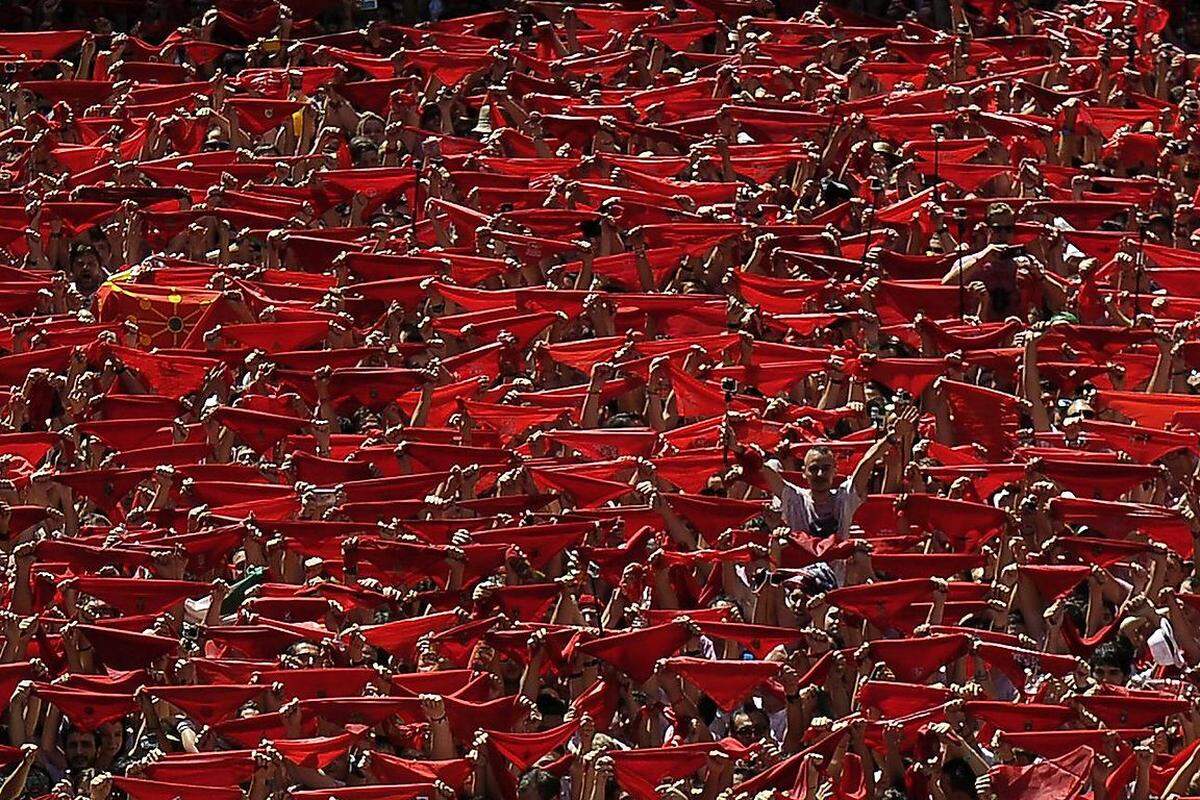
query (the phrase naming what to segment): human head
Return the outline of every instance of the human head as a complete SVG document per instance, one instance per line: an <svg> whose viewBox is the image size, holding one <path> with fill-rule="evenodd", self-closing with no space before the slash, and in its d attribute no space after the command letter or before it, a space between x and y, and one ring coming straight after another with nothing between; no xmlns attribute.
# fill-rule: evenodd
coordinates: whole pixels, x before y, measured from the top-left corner
<svg viewBox="0 0 1200 800"><path fill-rule="evenodd" d="M1112 685L1125 686L1130 676L1132 667L1128 656L1119 648L1115 642L1105 642L1096 648L1089 660L1089 667L1092 678L1098 682Z"/></svg>
<svg viewBox="0 0 1200 800"><path fill-rule="evenodd" d="M71 272L75 283L80 292L89 295L98 289L103 280L103 272L98 254L95 248L85 243L71 247Z"/></svg>
<svg viewBox="0 0 1200 800"><path fill-rule="evenodd" d="M733 715L731 722L731 732L734 738L743 744L749 744L759 741L769 733L767 717L760 711L756 709L750 711L742 710Z"/></svg>
<svg viewBox="0 0 1200 800"><path fill-rule="evenodd" d="M319 647L315 644L311 642L299 642L289 648L289 661L300 667L310 667L317 666L321 660L321 652Z"/></svg>
<svg viewBox="0 0 1200 800"><path fill-rule="evenodd" d="M356 131L356 138L361 137L366 139L373 143L377 146L383 144L385 129L385 123L382 117L377 114L370 112L366 112L359 121Z"/></svg>
<svg viewBox="0 0 1200 800"><path fill-rule="evenodd" d="M993 203L988 206L986 214L986 223L988 230L988 242L996 244L1009 244L1013 242L1015 227L1015 215L1011 206L1006 203Z"/></svg>
<svg viewBox="0 0 1200 800"><path fill-rule="evenodd" d="M1063 413L1062 419L1062 423L1064 427L1077 425L1081 421L1087 419L1095 419L1096 415L1096 411L1090 402L1084 398L1077 398L1069 403Z"/></svg>
<svg viewBox="0 0 1200 800"><path fill-rule="evenodd" d="M569 707L554 691L547 689L539 693L536 703L538 710L541 714L543 721L552 727L561 723Z"/></svg>
<svg viewBox="0 0 1200 800"><path fill-rule="evenodd" d="M378 146L370 139L364 136L358 136L351 140L349 148L353 166L357 168L374 168L380 166Z"/></svg>
<svg viewBox="0 0 1200 800"><path fill-rule="evenodd" d="M64 755L69 769L76 771L93 768L95 764L98 751L98 738L97 733L73 726L67 729L63 741Z"/></svg>
<svg viewBox="0 0 1200 800"><path fill-rule="evenodd" d="M523 775L518 784L518 794L519 800L552 800L559 795L561 788L561 782L556 776L545 770L534 768Z"/></svg>
<svg viewBox="0 0 1200 800"><path fill-rule="evenodd" d="M105 723L98 728L96 733L98 753L109 758L121 752L124 745L124 727L121 720L113 720Z"/></svg>
<svg viewBox="0 0 1200 800"><path fill-rule="evenodd" d="M811 489L815 491L829 491L836 482L836 464L832 450L828 447L818 446L808 450L804 458L804 472Z"/></svg>
<svg viewBox="0 0 1200 800"><path fill-rule="evenodd" d="M1185 17L1182 29L1184 40L1189 47L1193 48L1200 45L1200 12L1193 11Z"/></svg>
<svg viewBox="0 0 1200 800"><path fill-rule="evenodd" d="M941 772L941 784L946 800L975 800L978 796L975 784L977 777L968 763L960 758L954 758L947 761L943 766Z"/></svg>

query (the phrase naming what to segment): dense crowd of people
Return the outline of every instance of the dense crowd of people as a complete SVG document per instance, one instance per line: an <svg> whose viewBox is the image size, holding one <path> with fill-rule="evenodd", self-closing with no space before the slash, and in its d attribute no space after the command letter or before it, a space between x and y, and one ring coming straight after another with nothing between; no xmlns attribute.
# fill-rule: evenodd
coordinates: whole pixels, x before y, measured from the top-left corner
<svg viewBox="0 0 1200 800"><path fill-rule="evenodd" d="M1200 795L1200 128L1200 16L1166 0L675 1L614 5L522 0L486 11L433 2L32 0L5 5L0 34L0 594L1 800L467 800L1143 800Z"/></svg>

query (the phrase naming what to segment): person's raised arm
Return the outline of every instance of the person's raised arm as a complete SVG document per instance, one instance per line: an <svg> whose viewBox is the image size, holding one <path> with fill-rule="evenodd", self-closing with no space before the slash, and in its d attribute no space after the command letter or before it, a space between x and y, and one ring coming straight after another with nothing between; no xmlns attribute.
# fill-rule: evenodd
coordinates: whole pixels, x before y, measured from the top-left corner
<svg viewBox="0 0 1200 800"><path fill-rule="evenodd" d="M1167 798L1186 794L1200 768L1200 747L1193 750L1191 754L1170 778L1161 793L1161 797Z"/></svg>
<svg viewBox="0 0 1200 800"><path fill-rule="evenodd" d="M1134 748L1134 754L1136 761L1136 777L1131 795L1131 800L1150 800L1150 774L1155 754L1153 749L1144 745L1140 745Z"/></svg>
<svg viewBox="0 0 1200 800"><path fill-rule="evenodd" d="M582 429L591 429L598 427L602 398L602 391L607 378L613 373L613 366L606 362L597 362L592 368L586 393L580 416Z"/></svg>
<svg viewBox="0 0 1200 800"><path fill-rule="evenodd" d="M455 757L455 751L453 737L447 719L446 711L442 697L436 694L421 694L420 703L430 729L430 757L436 760L447 760Z"/></svg>
<svg viewBox="0 0 1200 800"><path fill-rule="evenodd" d="M868 491L870 480L879 460L890 450L894 448L907 437L911 435L916 422L920 418L916 406L905 406L885 431L884 435L875 441L864 454L852 471L849 482L856 495L864 498Z"/></svg>
<svg viewBox="0 0 1200 800"><path fill-rule="evenodd" d="M964 255L956 259L953 265L942 279L941 284L945 286L964 284L972 282L976 273L991 259L997 256L999 245L990 244L977 252Z"/></svg>
<svg viewBox="0 0 1200 800"><path fill-rule="evenodd" d="M1021 397L1030 403L1029 411L1035 431L1048 431L1050 427L1050 418L1042 398L1039 369L1037 363L1037 343L1041 333L1031 330L1026 332L1023 347L1021 371Z"/></svg>
<svg viewBox="0 0 1200 800"><path fill-rule="evenodd" d="M0 785L0 800L16 800L24 794L26 782L30 771L37 756L38 750L36 744L27 743L20 745L21 753L21 759L16 769L8 775Z"/></svg>
<svg viewBox="0 0 1200 800"><path fill-rule="evenodd" d="M1158 353L1153 373L1146 389L1146 393L1168 393L1172 391L1174 366L1180 345L1186 338L1189 331L1187 324L1179 323L1174 329L1170 338L1160 334L1156 337Z"/></svg>

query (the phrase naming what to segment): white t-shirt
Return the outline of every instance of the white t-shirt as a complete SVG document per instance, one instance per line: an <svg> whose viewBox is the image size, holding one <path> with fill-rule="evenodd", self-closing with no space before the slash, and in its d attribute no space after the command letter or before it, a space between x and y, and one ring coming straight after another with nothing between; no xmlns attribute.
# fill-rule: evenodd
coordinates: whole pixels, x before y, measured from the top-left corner
<svg viewBox="0 0 1200 800"><path fill-rule="evenodd" d="M851 478L849 476L833 489L833 513L824 518L818 514L811 490L786 481L781 499L783 519L793 532L802 532L823 538L834 534L839 542L848 539L854 515L865 499L855 491Z"/></svg>

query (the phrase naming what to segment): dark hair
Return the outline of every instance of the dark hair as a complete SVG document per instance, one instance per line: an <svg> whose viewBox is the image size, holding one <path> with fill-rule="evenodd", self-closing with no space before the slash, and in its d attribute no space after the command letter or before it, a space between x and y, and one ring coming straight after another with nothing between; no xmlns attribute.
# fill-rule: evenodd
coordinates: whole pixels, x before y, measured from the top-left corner
<svg viewBox="0 0 1200 800"><path fill-rule="evenodd" d="M535 768L525 773L521 778L518 784L518 793L522 794L531 790L536 791L538 796L542 800L551 800L561 792L561 782L559 778L546 770Z"/></svg>
<svg viewBox="0 0 1200 800"><path fill-rule="evenodd" d="M1077 629L1083 630L1086 626L1087 605L1086 600L1073 595L1064 599L1063 603L1064 615L1069 620L1075 625Z"/></svg>
<svg viewBox="0 0 1200 800"><path fill-rule="evenodd" d="M975 782L978 777L967 762L961 758L955 758L947 761L942 768L943 773L951 789L962 792L973 798L978 797Z"/></svg>
<svg viewBox="0 0 1200 800"><path fill-rule="evenodd" d="M626 412L620 412L611 416L599 426L604 429L617 429L641 427L643 423L641 419L634 415Z"/></svg>
<svg viewBox="0 0 1200 800"><path fill-rule="evenodd" d="M99 254L93 244L86 242L76 242L71 245L71 259L81 258L86 255L91 254L99 259Z"/></svg>
<svg viewBox="0 0 1200 800"><path fill-rule="evenodd" d="M65 743L68 738L73 735L78 735L91 738L94 746L99 748L99 741L98 732L93 730L89 730L74 723L69 722L63 727L61 739Z"/></svg>
<svg viewBox="0 0 1200 800"><path fill-rule="evenodd" d="M1116 641L1107 641L1098 646L1089 659L1089 666L1093 668L1101 666L1118 668L1126 677L1132 673L1132 661L1125 649Z"/></svg>
<svg viewBox="0 0 1200 800"><path fill-rule="evenodd" d="M713 700L706 694L701 694L697 701L696 706L699 718L707 724L712 724L718 716L719 708Z"/></svg>
<svg viewBox="0 0 1200 800"><path fill-rule="evenodd" d="M567 713L568 706L562 699L552 692L547 691L543 691L538 695L536 703L538 710L544 716L548 715L561 716Z"/></svg>
<svg viewBox="0 0 1200 800"><path fill-rule="evenodd" d="M823 203L828 206L833 206L849 200L853 197L853 193L848 186L843 183L830 179L822 181L821 188L821 198Z"/></svg>
<svg viewBox="0 0 1200 800"><path fill-rule="evenodd" d="M352 139L348 146L349 151L352 159L357 160L370 151L377 150L376 145L369 138L359 136Z"/></svg>

